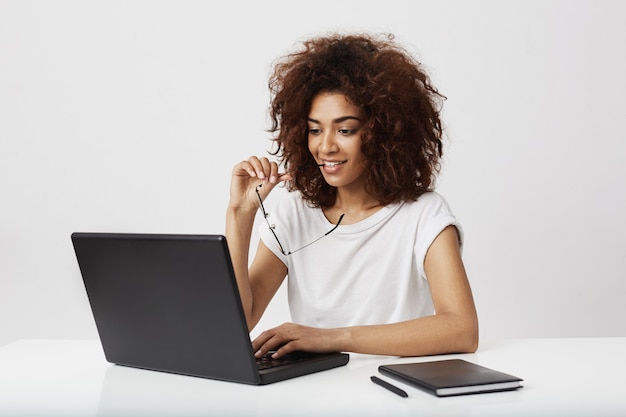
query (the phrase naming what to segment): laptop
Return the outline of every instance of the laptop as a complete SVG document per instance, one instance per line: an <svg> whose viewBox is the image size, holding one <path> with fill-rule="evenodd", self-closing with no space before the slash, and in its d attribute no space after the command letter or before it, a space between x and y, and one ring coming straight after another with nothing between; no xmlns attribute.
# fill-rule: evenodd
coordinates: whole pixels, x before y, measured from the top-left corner
<svg viewBox="0 0 626 417"><path fill-rule="evenodd" d="M269 356L260 360L254 357L251 342L225 237L221 235L175 235L153 234L79 233L73 233L71 237L80 270L106 360L114 364L138 368L241 383L264 385L348 364L349 355L341 352L324 354L296 352L281 360L273 361Z"/></svg>

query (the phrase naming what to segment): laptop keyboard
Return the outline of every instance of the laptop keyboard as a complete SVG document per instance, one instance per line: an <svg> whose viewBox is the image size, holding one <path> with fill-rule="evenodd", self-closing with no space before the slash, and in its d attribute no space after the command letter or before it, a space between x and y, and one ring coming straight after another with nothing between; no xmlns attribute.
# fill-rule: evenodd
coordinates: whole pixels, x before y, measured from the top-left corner
<svg viewBox="0 0 626 417"><path fill-rule="evenodd" d="M260 370L270 369L275 367L288 365L302 361L311 358L314 354L303 352L292 352L285 355L279 358L272 358L271 356L275 351L271 351L262 357L256 359L257 367Z"/></svg>

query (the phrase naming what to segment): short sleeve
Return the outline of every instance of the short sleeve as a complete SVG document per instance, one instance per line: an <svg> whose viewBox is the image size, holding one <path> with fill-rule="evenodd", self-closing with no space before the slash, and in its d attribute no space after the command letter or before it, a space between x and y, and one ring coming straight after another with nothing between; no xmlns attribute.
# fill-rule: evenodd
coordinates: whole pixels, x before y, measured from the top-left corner
<svg viewBox="0 0 626 417"><path fill-rule="evenodd" d="M459 243L462 249L464 237L464 233L461 225L452 212L447 202L438 193L429 193L420 197L420 202L423 206L417 232L415 251L416 260L418 271L421 277L426 278L424 267L425 256L433 242L442 231L447 227L451 225L456 227L459 238Z"/></svg>

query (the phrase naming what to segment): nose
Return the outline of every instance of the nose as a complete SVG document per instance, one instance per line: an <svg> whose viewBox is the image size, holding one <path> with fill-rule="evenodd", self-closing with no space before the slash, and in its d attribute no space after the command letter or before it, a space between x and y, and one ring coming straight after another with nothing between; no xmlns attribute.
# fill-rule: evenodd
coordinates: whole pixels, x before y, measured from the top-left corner
<svg viewBox="0 0 626 417"><path fill-rule="evenodd" d="M319 151L324 154L329 154L338 151L338 148L336 138L336 132L329 129L320 136L320 142L318 148Z"/></svg>

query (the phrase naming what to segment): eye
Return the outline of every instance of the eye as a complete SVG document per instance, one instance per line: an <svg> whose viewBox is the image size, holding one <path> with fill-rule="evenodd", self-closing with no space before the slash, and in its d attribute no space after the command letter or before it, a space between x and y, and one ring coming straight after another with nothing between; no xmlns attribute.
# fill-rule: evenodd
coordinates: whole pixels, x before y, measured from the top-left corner
<svg viewBox="0 0 626 417"><path fill-rule="evenodd" d="M321 133L321 129L317 128L308 128L308 134L311 135L319 135Z"/></svg>
<svg viewBox="0 0 626 417"><path fill-rule="evenodd" d="M339 128L338 133L345 136L349 136L355 134L357 130L358 129L340 129Z"/></svg>

